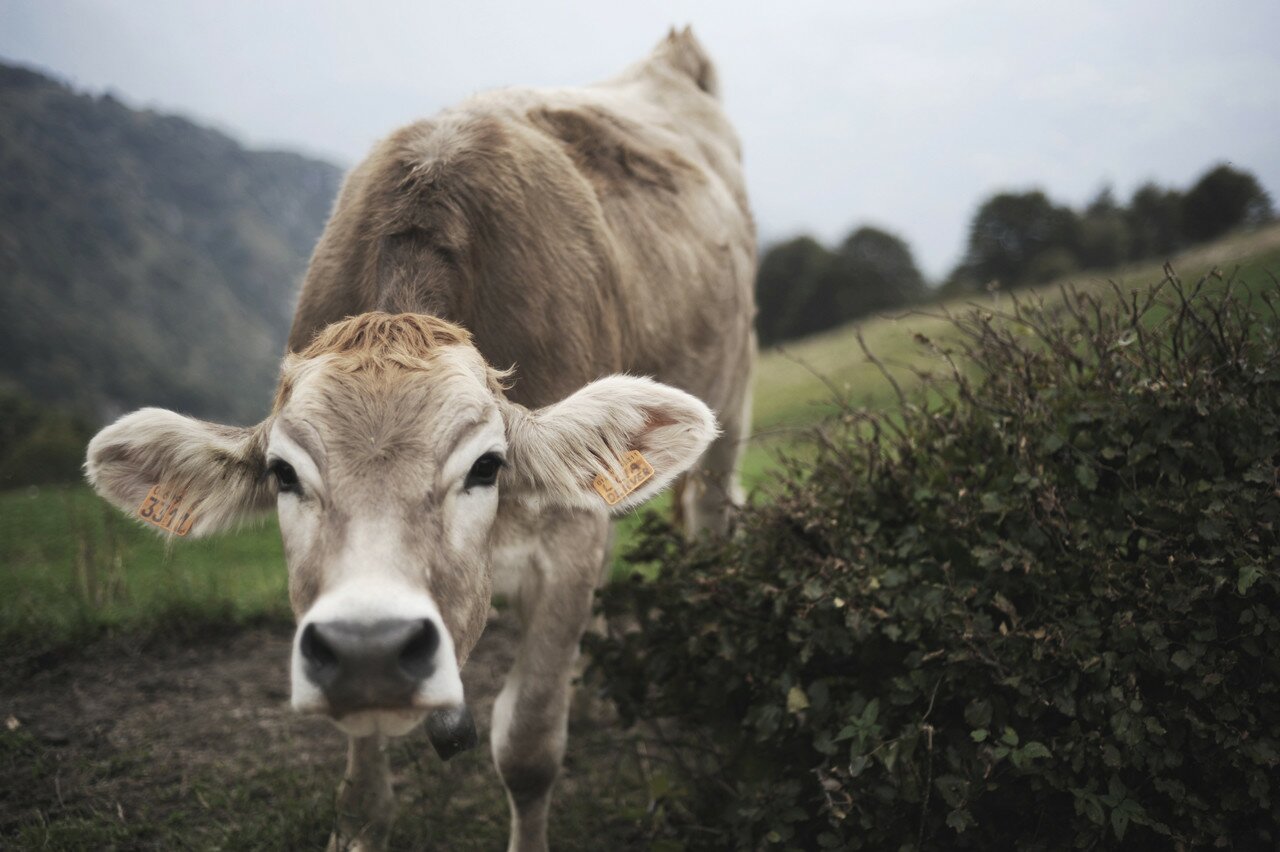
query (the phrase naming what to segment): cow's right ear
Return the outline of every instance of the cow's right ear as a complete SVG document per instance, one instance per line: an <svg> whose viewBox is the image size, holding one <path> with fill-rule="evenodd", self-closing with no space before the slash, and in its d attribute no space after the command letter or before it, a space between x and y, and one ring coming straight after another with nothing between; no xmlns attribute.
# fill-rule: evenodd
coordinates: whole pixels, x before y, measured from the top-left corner
<svg viewBox="0 0 1280 852"><path fill-rule="evenodd" d="M714 414L702 401L681 390L644 378L614 374L594 381L559 402L532 412L509 403L505 410L510 468L503 485L531 506L555 505L620 513L639 505L673 482L677 476L693 466L719 432Z"/></svg>
<svg viewBox="0 0 1280 852"><path fill-rule="evenodd" d="M270 421L251 427L231 427L201 421L158 408L146 408L127 415L100 431L89 444L85 466L88 479L101 496L136 519L150 522L161 531L199 537L224 530L252 514L275 505L274 487L264 474L266 437Z"/></svg>

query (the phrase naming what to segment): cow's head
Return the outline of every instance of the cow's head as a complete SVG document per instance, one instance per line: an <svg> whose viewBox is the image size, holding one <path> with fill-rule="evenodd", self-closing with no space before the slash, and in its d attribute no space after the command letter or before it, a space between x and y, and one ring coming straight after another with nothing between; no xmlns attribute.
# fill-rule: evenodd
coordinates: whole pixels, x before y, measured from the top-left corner
<svg viewBox="0 0 1280 852"><path fill-rule="evenodd" d="M349 319L323 330L306 350L286 359L272 415L248 429L215 425L155 408L133 412L97 434L88 449L87 472L97 491L127 513L145 513L159 526L203 537L275 505L289 570L290 599L298 622L292 660L292 703L300 711L328 714L353 735L406 733L426 716L458 720L464 707L459 670L483 630L492 586L491 549L505 509L565 506L600 512L625 510L651 497L697 460L717 430L708 407L684 392L641 378L614 376L595 381L555 405L533 411L505 399L502 375L486 364L463 329L427 315L370 313ZM636 450L654 471L628 494L621 459ZM610 507L595 484L598 476L612 488Z"/></svg>

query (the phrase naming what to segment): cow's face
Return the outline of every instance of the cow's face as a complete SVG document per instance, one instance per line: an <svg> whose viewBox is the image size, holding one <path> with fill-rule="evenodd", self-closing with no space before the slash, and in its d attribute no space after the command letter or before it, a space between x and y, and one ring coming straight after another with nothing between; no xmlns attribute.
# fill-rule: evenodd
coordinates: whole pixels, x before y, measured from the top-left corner
<svg viewBox="0 0 1280 852"><path fill-rule="evenodd" d="M155 409L136 411L99 433L90 446L87 473L99 492L126 511L136 512L157 485L162 502L182 498L176 512L149 511L172 529L188 511L192 536L216 532L255 510L276 506L289 570L290 599L298 621L292 659L292 702L302 712L325 713L350 734L404 734L430 713L457 722L464 704L459 671L484 627L492 583L491 550L504 515L545 505L602 512L629 508L653 495L694 462L716 432L708 408L687 394L645 379L616 376L594 382L554 406L532 411L505 400L499 374L485 364L464 330L424 315L365 314L327 328L304 353L286 359L273 415L254 428L223 427ZM643 457L643 469L628 477L621 460L634 450Z"/></svg>

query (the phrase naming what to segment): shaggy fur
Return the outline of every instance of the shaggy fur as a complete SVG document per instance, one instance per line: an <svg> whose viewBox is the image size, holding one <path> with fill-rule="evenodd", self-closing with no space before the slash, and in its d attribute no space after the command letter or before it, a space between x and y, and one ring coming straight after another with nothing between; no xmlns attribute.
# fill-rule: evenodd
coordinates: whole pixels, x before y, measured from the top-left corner
<svg viewBox="0 0 1280 852"><path fill-rule="evenodd" d="M197 538L236 525L248 515L274 505L274 491L263 475L267 423L251 428L230 427L200 421L157 408L145 408L125 416L97 434L87 448L86 476L97 491L120 509L133 517L152 486L162 485L169 494L183 494L184 505L196 515L190 534Z"/></svg>
<svg viewBox="0 0 1280 852"><path fill-rule="evenodd" d="M335 323L318 332L301 352L286 356L273 407L276 413L288 402L303 362L324 357L328 367L343 373L380 374L426 371L430 369L430 359L442 346L472 345L472 337L464 328L436 317L423 314L391 314L376 310ZM509 373L486 366L487 385L498 395L506 390L504 380Z"/></svg>

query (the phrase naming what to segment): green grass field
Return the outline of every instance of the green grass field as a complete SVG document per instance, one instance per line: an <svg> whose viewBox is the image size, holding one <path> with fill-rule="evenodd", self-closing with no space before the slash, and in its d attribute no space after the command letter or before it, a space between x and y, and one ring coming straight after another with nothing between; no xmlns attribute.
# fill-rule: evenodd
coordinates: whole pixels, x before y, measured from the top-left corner
<svg viewBox="0 0 1280 852"><path fill-rule="evenodd" d="M223 620L287 617L286 580L278 529L273 518L259 526L210 540L167 544L104 504L84 486L17 490L0 494L0 633L40 644L58 644L82 630L102 628L144 629L195 613ZM762 354L755 379L755 436L746 455L743 472L748 488L768 485L778 449L794 445L805 427L836 409L836 394L870 408L892 405L896 393L856 342L855 330L860 330L868 347L908 391L919 382L913 370L939 371L941 366L915 339L917 334L943 341L952 332L942 312L964 310L967 304L999 309L1010 297L998 294L962 303L932 306L906 315L878 317ZM1257 289L1275 287L1271 271L1280 271L1280 225L1192 250L1174 263L1184 281L1193 282L1214 267ZM1110 292L1109 279L1125 290L1156 283L1164 276L1157 265L1147 265L1103 273L1084 273L1065 281L1079 288ZM638 520L633 516L620 524L619 547L624 547ZM1047 300L1060 298L1056 285L1038 291Z"/></svg>
<svg viewBox="0 0 1280 852"><path fill-rule="evenodd" d="M143 627L176 611L201 611L232 620L287 614L282 548L274 520L227 536L171 545L120 514L83 485L10 490L0 497L0 629L57 640L88 626Z"/></svg>

